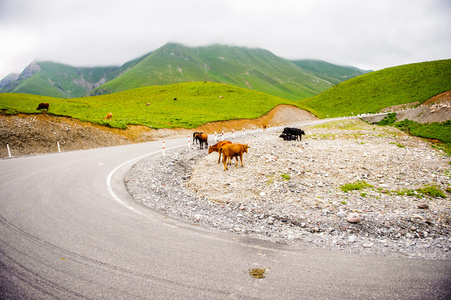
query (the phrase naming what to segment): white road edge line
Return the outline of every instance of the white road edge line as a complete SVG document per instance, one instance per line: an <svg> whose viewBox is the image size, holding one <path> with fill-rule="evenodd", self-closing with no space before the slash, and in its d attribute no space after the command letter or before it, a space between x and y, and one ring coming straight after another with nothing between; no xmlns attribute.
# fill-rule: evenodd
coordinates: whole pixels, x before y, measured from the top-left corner
<svg viewBox="0 0 451 300"><path fill-rule="evenodd" d="M132 159L125 162L121 164L112 170L108 175L106 181L106 183L108 191L115 201L131 211L140 215L144 216L146 214L144 214L138 210L124 202L113 190L111 182L112 177L117 170L126 165L134 161L141 160L149 156L162 152L162 150L152 152ZM186 145L182 145L166 149L167 150L169 150L181 147L186 147Z"/></svg>

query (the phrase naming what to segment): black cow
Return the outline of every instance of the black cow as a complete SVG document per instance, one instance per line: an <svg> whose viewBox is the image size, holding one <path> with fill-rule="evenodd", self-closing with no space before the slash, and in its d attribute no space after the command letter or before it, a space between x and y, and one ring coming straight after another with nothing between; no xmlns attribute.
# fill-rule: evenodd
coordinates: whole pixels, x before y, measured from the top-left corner
<svg viewBox="0 0 451 300"><path fill-rule="evenodd" d="M199 141L200 148L198 149L203 149L204 147L204 143L206 144L205 148L208 148L208 134L204 133L197 133L196 135L195 133L194 139Z"/></svg>
<svg viewBox="0 0 451 300"><path fill-rule="evenodd" d="M287 137L286 141L287 140L293 140L292 138L294 135L294 140L297 140L298 136L300 141L302 140L302 135L305 135L305 132L301 129L295 128L285 127L282 133L283 136L285 134Z"/></svg>
<svg viewBox="0 0 451 300"><path fill-rule="evenodd" d="M284 133L279 136L279 137L284 139L284 141L296 140L297 138L297 136L293 135L284 134Z"/></svg>
<svg viewBox="0 0 451 300"><path fill-rule="evenodd" d="M205 132L194 132L193 135L193 145L196 144L197 144L198 140L199 139L195 139L196 134L202 134Z"/></svg>

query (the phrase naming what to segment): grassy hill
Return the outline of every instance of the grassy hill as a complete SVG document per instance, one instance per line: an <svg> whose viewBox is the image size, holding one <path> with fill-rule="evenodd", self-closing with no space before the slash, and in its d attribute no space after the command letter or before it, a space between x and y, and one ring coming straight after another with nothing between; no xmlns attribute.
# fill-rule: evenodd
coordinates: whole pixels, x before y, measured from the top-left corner
<svg viewBox="0 0 451 300"><path fill-rule="evenodd" d="M451 90L451 60L440 60L435 61L412 64L389 68L366 74L360 76L341 83L324 92L317 96L299 101L299 102L317 112L319 117L334 117L350 115L352 113L357 114L380 111L382 109L390 106L416 102L422 103L428 99L442 92Z"/></svg>
<svg viewBox="0 0 451 300"><path fill-rule="evenodd" d="M368 73L373 72L372 70L362 70L354 67L340 66L329 63L324 61L307 59L308 60L296 60L292 62L306 70L309 70L314 75L319 78L321 78L335 85L355 77Z"/></svg>
<svg viewBox="0 0 451 300"><path fill-rule="evenodd" d="M128 124L140 124L155 128L172 128L176 127L193 128L209 122L225 120L249 118L256 118L266 113L279 104L299 105L291 101L262 93L228 85L208 82L194 82L170 85L145 87L112 94L71 99L56 98L24 94L6 93L0 94L0 110L4 113L10 114L15 113L39 113L36 109L40 102L48 102L50 106L49 112L56 115L73 117L81 120L103 125L125 129ZM110 111L114 116L110 122L103 119Z"/></svg>
<svg viewBox="0 0 451 300"><path fill-rule="evenodd" d="M290 61L278 57L267 50L236 47L221 45L215 45L204 47L192 48L177 44L168 43L154 52L119 77L97 88L93 93L112 93L150 85L160 85L194 81L209 81L218 82L262 92L292 100L296 100L313 96L331 87L332 84L308 72Z"/></svg>

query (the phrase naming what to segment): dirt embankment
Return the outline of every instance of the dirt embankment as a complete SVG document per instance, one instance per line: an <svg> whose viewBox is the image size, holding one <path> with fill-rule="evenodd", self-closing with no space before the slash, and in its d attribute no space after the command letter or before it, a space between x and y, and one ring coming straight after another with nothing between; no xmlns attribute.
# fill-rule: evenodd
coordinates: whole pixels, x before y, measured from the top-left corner
<svg viewBox="0 0 451 300"><path fill-rule="evenodd" d="M12 157L57 152L59 143L61 151L69 151L105 147L158 140L166 138L189 136L195 131L202 131L212 134L216 132L249 129L253 127L288 125L296 122L313 120L318 119L313 115L294 106L281 105L275 108L261 118L253 119L247 119L208 123L193 129L161 129L157 130L144 126L131 126L126 130L112 128L96 125L70 118L51 115L45 113L30 115L21 114L15 115L0 115L0 158L7 158L9 154L7 148L8 144Z"/></svg>

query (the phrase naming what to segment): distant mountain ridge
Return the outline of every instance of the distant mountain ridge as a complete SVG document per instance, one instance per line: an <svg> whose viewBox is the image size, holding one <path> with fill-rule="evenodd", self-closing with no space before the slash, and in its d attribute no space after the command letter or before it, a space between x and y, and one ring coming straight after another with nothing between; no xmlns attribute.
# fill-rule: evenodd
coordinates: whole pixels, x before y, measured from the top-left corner
<svg viewBox="0 0 451 300"><path fill-rule="evenodd" d="M99 67L75 67L48 61L32 62L19 76L11 74L0 81L0 92L7 93L23 93L65 98L73 98L89 95L97 95L118 92L146 86L171 84L183 82L198 81L209 81L223 83L266 93L291 100L298 100L314 96L345 80L370 72L351 67L338 66L323 61L309 60L290 61L277 56L267 50L221 45L214 45L202 47L189 47L173 43L169 43L156 50L136 59L130 61L121 66Z"/></svg>

